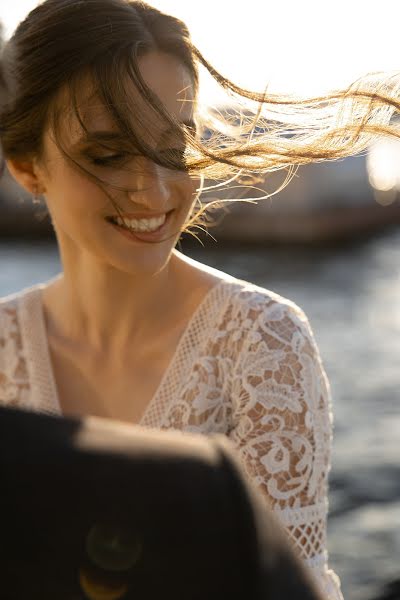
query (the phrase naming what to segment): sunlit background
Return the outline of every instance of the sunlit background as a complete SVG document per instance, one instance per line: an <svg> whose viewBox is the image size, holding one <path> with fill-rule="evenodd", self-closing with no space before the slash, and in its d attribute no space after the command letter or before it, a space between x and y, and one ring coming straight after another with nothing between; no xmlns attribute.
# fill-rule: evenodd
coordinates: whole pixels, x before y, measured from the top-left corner
<svg viewBox="0 0 400 600"><path fill-rule="evenodd" d="M331 478L329 536L330 564L341 577L345 600L395 600L400 598L400 461L399 457L400 353L400 144L388 139L375 144L367 156L350 158L336 163L325 163L301 169L297 178L271 202L257 206L237 205L213 234L219 242L204 238L205 248L188 244L185 250L198 260L273 290L296 301L308 313L332 385L335 420L334 457ZM324 2L311 0L247 0L241 3L230 0L153 0L153 6L182 18L189 25L194 41L208 60L224 75L245 87L308 96L346 86L367 72L400 70L400 0L340 0ZM7 179L0 190L0 296L49 278L61 269L49 222L35 220L30 202L17 203L21 192ZM37 3L33 0L4 1L0 7L0 17L8 38L19 20ZM202 80L201 95L210 104L225 100L208 79ZM271 178L270 190L281 182L278 175Z"/></svg>
<svg viewBox="0 0 400 600"><path fill-rule="evenodd" d="M217 69L240 84L254 89L263 90L268 83L270 91L291 92L307 95L329 89L343 86L367 72L400 69L399 36L400 9L398 0L376 2L369 0L334 0L323 2L319 0L247 0L243 2L228 0L204 0L200 1L170 0L155 0L151 4L184 20L190 28L194 42ZM15 2L3 2L0 8L0 17L6 28L6 36L10 35L18 22L38 3L34 0L19 0ZM202 91L209 98L214 91L208 87Z"/></svg>

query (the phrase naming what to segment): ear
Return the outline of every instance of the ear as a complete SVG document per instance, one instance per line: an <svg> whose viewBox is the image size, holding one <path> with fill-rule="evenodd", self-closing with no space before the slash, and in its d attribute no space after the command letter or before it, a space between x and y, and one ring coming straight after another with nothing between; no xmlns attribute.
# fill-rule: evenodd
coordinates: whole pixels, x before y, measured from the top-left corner
<svg viewBox="0 0 400 600"><path fill-rule="evenodd" d="M45 189L39 178L37 165L35 159L26 159L22 160L18 159L7 159L6 162L8 169L13 177L25 190L34 195L45 193Z"/></svg>

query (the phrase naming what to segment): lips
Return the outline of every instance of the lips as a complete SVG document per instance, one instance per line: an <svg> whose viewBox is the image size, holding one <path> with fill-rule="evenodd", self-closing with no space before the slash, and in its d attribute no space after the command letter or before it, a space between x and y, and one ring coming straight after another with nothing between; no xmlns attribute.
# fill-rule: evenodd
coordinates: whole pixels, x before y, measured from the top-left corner
<svg viewBox="0 0 400 600"><path fill-rule="evenodd" d="M149 219L158 218L166 214L167 216L175 209L170 209L166 211L155 213L126 213L117 214L106 216L106 220L116 219L114 218L120 217L128 219L134 219L138 220L143 219Z"/></svg>
<svg viewBox="0 0 400 600"><path fill-rule="evenodd" d="M166 218L163 224L156 230L152 232L139 232L120 226L113 221L112 217L106 218L106 221L117 231L122 235L128 239L132 241L145 241L149 242L151 241L155 242L159 241L163 241L163 237L165 236L171 217L171 213L174 211L172 210L166 213Z"/></svg>

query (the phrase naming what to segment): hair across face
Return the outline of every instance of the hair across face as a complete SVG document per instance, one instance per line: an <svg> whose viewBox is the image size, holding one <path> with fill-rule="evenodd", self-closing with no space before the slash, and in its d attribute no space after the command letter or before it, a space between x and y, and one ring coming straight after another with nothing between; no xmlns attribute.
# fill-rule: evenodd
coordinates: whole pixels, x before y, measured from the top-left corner
<svg viewBox="0 0 400 600"><path fill-rule="evenodd" d="M76 110L72 109L68 89L63 91L57 99L57 107L67 107L58 132L62 142L61 148L50 126L44 133L43 158L36 166L36 174L45 192L47 203L63 257L79 254L96 256L98 260L124 272L154 274L167 264L172 250L185 227L196 197L196 186L189 174L182 170L166 168L138 151L134 153L98 96L92 80L88 77L82 80L76 96ZM170 55L158 52L150 52L139 58L139 69L146 84L160 100L176 122L191 126L193 115L193 99L190 73L178 60ZM138 100L136 88L132 87L131 96L140 106L136 125L140 135L147 136L147 143L157 153L181 152L179 141L163 119L155 120L150 107ZM143 253L144 243L148 246Z"/></svg>
<svg viewBox="0 0 400 600"><path fill-rule="evenodd" d="M150 52L158 51L174 56L190 74L195 95L197 87L197 71L190 47L189 34L184 24L175 18L165 15L141 2L126 2L122 0L47 0L29 14L19 26L5 49L3 57L4 75L7 87L6 104L0 118L2 149L7 158L41 156L44 130L50 125L62 147L60 132L65 113L72 108L85 129L85 120L78 108L77 92L81 87L82 79L90 76L97 100L103 104L125 141L141 153L170 167L181 167L170 157L160 156L149 139L149 127L137 127L144 104L150 110L149 121L165 120L178 136L186 135L159 99L143 80L138 65L139 58ZM70 107L57 103L60 92L68 92Z"/></svg>
<svg viewBox="0 0 400 600"><path fill-rule="evenodd" d="M72 160L62 134L64 122L72 110L85 133L87 120L81 105L82 81L90 80L94 96L107 112L127 152L137 153L166 168L215 179L222 179L244 173L264 176L270 172L312 162L342 158L365 150L377 134L400 136L398 127L392 125L394 115L400 112L400 76L385 75L362 78L345 90L315 98L306 99L244 90L217 72L192 43L186 25L178 19L164 14L140 0L45 0L27 16L4 47L1 60L0 83L3 87L3 100L0 104L0 136L3 155L7 158L42 157L44 133L50 126L56 142L67 159ZM228 93L227 100L253 102L245 110L213 111L203 123L208 124L212 134L207 136L195 135L191 125L176 118L142 77L139 65L140 58L155 52L174 57L189 75L192 87L192 101L195 105L198 83L198 68L202 64ZM167 131L172 141L169 153L155 142L162 131ZM75 167L82 169L83 165L75 162Z"/></svg>
<svg viewBox="0 0 400 600"><path fill-rule="evenodd" d="M196 146L195 106L198 83L198 72L187 28L182 22L139 1L109 0L47 0L31 12L19 26L5 48L2 62L6 89L4 106L0 113L0 135L4 157L9 159L31 157L44 162L44 134L49 134L66 160L102 188L118 211L115 188L131 185L132 178L120 178L121 171L130 169L132 161L127 158L142 156L178 174L188 170L185 157L188 145ZM148 85L139 66L142 59L155 53L169 57L185 75L183 88L174 90L183 108L178 111L160 95L154 85ZM73 151L71 143L71 122L79 133L82 144L90 145L98 156L91 165L80 152ZM108 122L108 131L94 131L91 124L97 108ZM115 156L114 163L101 164L103 155Z"/></svg>

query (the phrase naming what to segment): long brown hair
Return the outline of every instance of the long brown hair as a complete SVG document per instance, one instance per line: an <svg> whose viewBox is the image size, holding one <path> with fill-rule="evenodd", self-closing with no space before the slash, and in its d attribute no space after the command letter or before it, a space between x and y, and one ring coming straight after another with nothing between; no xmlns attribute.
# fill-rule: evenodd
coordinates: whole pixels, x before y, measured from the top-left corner
<svg viewBox="0 0 400 600"><path fill-rule="evenodd" d="M203 175L209 180L224 180L246 175L255 176L286 168L290 176L295 166L312 162L342 158L365 150L373 137L379 134L400 136L400 131L392 117L400 111L400 74L377 74L362 78L345 90L315 98L301 99L269 93L256 93L239 87L216 71L193 44L187 26L177 18L164 14L140 0L45 0L20 23L11 39L4 45L0 67L0 83L4 100L0 107L0 138L3 156L7 158L41 157L44 128L50 124L57 144L67 159L102 186L103 182L70 155L63 144L60 126L65 109L58 101L60 90L67 89L73 110L83 130L87 131L78 107L77 97L82 77L89 74L97 95L123 136L125 150L135 154L140 153L168 169L183 170L194 176ZM138 58L153 50L164 52L177 58L189 71L196 94L198 86L198 69L201 64L215 78L238 108L222 112L212 109L196 118L201 128L199 135L173 118L143 80L138 67ZM184 153L159 151L147 135L140 134L135 124L132 96L127 88L132 84L155 114L164 120L183 144ZM195 225L209 205L201 207L191 216L186 226ZM206 126L212 134L204 136L201 129ZM244 100L248 102L244 111L239 102Z"/></svg>

